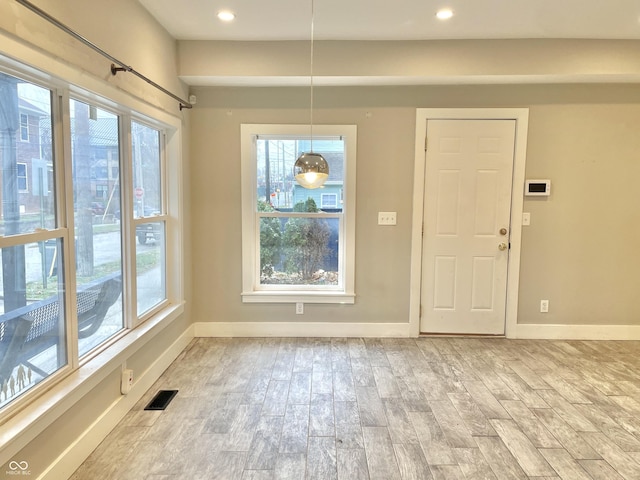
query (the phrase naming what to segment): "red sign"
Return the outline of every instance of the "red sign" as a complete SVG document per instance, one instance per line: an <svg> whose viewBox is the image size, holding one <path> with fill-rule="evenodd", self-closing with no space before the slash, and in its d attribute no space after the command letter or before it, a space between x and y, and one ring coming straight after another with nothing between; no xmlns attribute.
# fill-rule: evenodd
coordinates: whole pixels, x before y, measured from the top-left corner
<svg viewBox="0 0 640 480"><path fill-rule="evenodd" d="M144 195L144 189L141 187L137 187L134 191L136 199L141 199Z"/></svg>

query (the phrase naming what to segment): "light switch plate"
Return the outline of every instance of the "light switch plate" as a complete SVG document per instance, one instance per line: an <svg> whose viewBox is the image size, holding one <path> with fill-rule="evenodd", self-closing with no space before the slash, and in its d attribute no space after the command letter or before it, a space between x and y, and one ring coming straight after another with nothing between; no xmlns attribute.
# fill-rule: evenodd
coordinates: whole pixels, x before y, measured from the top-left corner
<svg viewBox="0 0 640 480"><path fill-rule="evenodd" d="M529 212L523 212L522 217L522 225L524 226L528 226L530 225L531 217Z"/></svg>
<svg viewBox="0 0 640 480"><path fill-rule="evenodd" d="M397 213L395 212L378 212L378 225L396 225L397 223Z"/></svg>

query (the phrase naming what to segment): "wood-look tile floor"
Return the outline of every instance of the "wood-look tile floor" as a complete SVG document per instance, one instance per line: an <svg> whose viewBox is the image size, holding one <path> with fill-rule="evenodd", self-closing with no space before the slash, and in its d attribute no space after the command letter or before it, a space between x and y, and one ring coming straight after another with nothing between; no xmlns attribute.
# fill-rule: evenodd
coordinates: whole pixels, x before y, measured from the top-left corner
<svg viewBox="0 0 640 480"><path fill-rule="evenodd" d="M72 476L72 480L248 479L378 479L382 480L407 479L593 479L597 480L640 479L640 342L606 341L522 341L498 339L426 338L410 339L295 338L199 338L194 340L128 415ZM179 393L164 412L142 410L159 389L179 389Z"/></svg>

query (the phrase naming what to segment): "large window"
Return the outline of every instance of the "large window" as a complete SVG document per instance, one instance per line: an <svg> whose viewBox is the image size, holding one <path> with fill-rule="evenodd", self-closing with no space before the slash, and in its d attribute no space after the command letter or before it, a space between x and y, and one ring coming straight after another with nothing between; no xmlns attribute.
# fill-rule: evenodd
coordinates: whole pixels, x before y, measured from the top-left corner
<svg viewBox="0 0 640 480"><path fill-rule="evenodd" d="M166 132L162 124L74 87L72 99L68 87L57 84L46 87L51 77L44 76L42 82L15 74L17 68L14 64L10 73L0 73L0 418L37 393L106 349L126 333L170 305L171 296L179 301L182 284L174 279L167 288L165 272L168 252L172 252L173 268L179 278L181 270L177 256L179 236L169 225L165 145ZM168 244L168 237L178 240Z"/></svg>
<svg viewBox="0 0 640 480"><path fill-rule="evenodd" d="M307 189L298 184L293 177L293 166L298 156L311 148L308 127L296 125L242 125L243 268L243 301L251 302L354 303L353 276L354 254L355 168L356 126L314 126L313 151L322 154L329 164L329 178L321 189Z"/></svg>

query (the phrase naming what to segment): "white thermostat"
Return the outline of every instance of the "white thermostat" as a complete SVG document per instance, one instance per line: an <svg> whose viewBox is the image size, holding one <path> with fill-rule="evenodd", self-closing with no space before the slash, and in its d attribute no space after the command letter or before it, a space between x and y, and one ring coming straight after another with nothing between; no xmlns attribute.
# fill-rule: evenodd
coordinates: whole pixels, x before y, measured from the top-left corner
<svg viewBox="0 0 640 480"><path fill-rule="evenodd" d="M542 180L525 180L525 196L550 196L550 179L544 179Z"/></svg>

